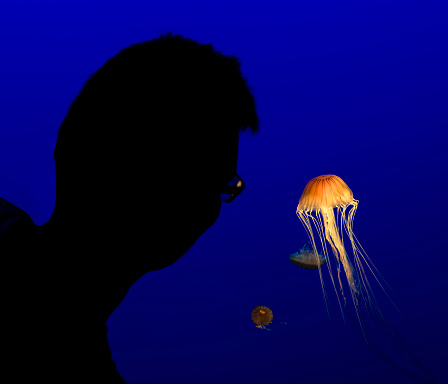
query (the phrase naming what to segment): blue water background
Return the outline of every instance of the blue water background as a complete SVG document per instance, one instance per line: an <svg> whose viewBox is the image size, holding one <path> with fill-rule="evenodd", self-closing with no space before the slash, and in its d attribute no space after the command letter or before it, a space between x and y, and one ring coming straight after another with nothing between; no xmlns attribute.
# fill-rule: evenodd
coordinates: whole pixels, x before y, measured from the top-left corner
<svg viewBox="0 0 448 384"><path fill-rule="evenodd" d="M353 223L356 236L391 287L392 297L402 312L399 316L377 284L372 284L385 315L436 383L448 383L447 234L448 14L444 1L313 1L162 1L73 1L9 2L1 8L0 113L0 195L29 213L36 224L44 224L51 215L55 198L55 178L53 152L60 123L88 76L123 47L172 31L204 43L212 43L217 50L240 57L242 70L254 90L260 122L260 134L253 136L246 132L241 135L238 171L246 183L246 191L231 204L223 206L219 219L175 265L146 275L132 287L125 299L108 320L109 340L119 372L130 383L301 383L415 383L413 377L429 380L403 350L372 328L371 340L379 341L368 349L350 315L344 325L325 267L322 271L327 285L330 319L326 310L317 271L301 269L287 259L304 245L308 238L295 212L302 191L309 179L322 174L336 174L347 183L360 203ZM269 330L256 329L250 318L251 309L259 304L271 308L275 318ZM170 243L159 253L170 253ZM155 252L148 240L148 252Z"/></svg>

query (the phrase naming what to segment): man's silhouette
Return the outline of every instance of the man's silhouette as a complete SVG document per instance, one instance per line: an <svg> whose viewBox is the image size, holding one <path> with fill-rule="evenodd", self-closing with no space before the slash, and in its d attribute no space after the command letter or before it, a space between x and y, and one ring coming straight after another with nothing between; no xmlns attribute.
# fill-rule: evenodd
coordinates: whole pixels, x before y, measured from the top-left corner
<svg viewBox="0 0 448 384"><path fill-rule="evenodd" d="M157 39L130 46L106 62L86 83L72 104L60 128L54 153L56 168L56 202L50 221L37 227L27 214L5 200L0 198L0 233L2 266L3 350L3 375L13 375L14 379L4 382L89 383L124 383L113 362L107 340L106 321L122 300L133 283L146 273L169 266L182 256L217 219L222 202L233 199L245 186L236 174L239 132L249 127L254 133L259 128L254 101L236 58L222 55L213 48L182 37L168 34Z"/></svg>

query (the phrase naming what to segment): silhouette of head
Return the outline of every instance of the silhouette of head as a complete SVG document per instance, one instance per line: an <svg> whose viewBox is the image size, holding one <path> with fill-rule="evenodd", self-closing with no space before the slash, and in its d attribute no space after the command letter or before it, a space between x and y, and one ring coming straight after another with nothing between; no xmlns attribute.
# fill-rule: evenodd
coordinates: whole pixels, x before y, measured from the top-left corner
<svg viewBox="0 0 448 384"><path fill-rule="evenodd" d="M221 204L220 191L235 175L238 152L238 133L249 127L253 133L259 129L254 100L236 57L226 56L214 50L211 44L200 44L190 39L168 34L156 39L133 45L120 51L90 77L72 104L60 128L54 153L56 168L56 205L51 221L57 222L58 230L73 233L74 229L81 235L92 234L96 237L110 237L117 233L129 243L150 235L150 227L161 233L171 232L174 241L182 235L186 249L218 218Z"/></svg>

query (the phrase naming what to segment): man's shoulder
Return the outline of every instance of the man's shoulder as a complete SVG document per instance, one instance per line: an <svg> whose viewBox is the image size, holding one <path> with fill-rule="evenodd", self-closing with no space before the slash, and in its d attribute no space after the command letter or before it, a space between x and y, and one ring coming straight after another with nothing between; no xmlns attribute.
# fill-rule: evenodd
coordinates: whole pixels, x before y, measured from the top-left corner
<svg viewBox="0 0 448 384"><path fill-rule="evenodd" d="M7 234L13 234L17 232L24 232L32 229L35 225L31 218L25 211L9 202L9 201L5 199L0 197L0 236Z"/></svg>

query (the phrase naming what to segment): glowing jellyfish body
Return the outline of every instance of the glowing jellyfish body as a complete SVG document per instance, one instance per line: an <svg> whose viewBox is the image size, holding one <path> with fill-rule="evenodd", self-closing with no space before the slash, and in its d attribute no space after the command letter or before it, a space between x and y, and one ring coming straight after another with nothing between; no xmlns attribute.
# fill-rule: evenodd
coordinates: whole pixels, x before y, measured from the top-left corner
<svg viewBox="0 0 448 384"><path fill-rule="evenodd" d="M272 322L273 317L273 313L272 312L268 307L262 306L258 306L253 309L251 313L251 317L252 321L256 324L258 328L263 328Z"/></svg>
<svg viewBox="0 0 448 384"><path fill-rule="evenodd" d="M325 257L321 254L315 253L310 245L310 242L307 242L301 250L289 256L290 261L294 264L300 267L307 269L317 269L321 267L326 261Z"/></svg>
<svg viewBox="0 0 448 384"><path fill-rule="evenodd" d="M342 179L334 175L323 175L312 179L305 187L299 202L296 213L304 226L315 254L317 254L316 247L318 243L323 250L332 282L336 292L341 310L343 316L342 306L332 271L332 266L328 254L330 248L336 260L337 278L344 305L346 301L342 280L341 271L345 274L358 318L362 326L359 310L360 299L366 307L379 312L366 275L365 265L372 273L375 268L353 233L353 222L358 203L353 197L353 193ZM353 254L353 260L351 261L344 245L343 232L347 235L350 241L349 245ZM320 267L319 272L326 303L326 296ZM316 232L319 237L314 237ZM375 279L379 282L375 275Z"/></svg>
<svg viewBox="0 0 448 384"><path fill-rule="evenodd" d="M383 287L374 271L378 272L356 237L353 232L353 226L354 216L358 206L358 201L353 198L352 191L342 179L334 175L321 175L308 182L301 196L296 212L306 230L315 255L317 254L316 245L318 240L324 253L332 283L336 292L343 317L344 313L338 291L335 277L333 276L332 267L328 253L330 248L336 261L337 271L337 278L344 303L346 302L343 285L342 269L345 275L360 325L366 342L367 338L364 329L364 323L361 309L372 315L372 320L381 322L381 330L386 332L395 342L413 361L432 383L433 381L424 367L398 334L394 332L384 318L378 306L366 273L369 270L393 305L397 308ZM351 260L344 245L344 233L348 236L350 243L346 242L352 255ZM319 274L326 304L327 304L321 268L319 268ZM399 368L402 373L407 370ZM314 228L318 236L315 238ZM392 362L394 367L399 366Z"/></svg>

